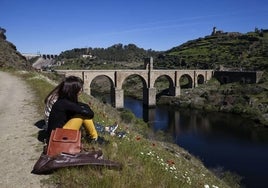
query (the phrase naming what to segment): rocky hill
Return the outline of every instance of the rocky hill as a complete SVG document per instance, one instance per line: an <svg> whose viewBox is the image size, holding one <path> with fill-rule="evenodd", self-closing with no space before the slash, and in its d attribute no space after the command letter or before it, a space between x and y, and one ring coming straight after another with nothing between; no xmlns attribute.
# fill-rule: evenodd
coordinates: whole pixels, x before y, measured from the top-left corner
<svg viewBox="0 0 268 188"><path fill-rule="evenodd" d="M0 68L8 68L13 67L11 68L27 69L31 69L31 65L30 64L26 59L25 57L20 54L17 50L15 45L10 42L6 40L5 31L3 28L0 28Z"/></svg>

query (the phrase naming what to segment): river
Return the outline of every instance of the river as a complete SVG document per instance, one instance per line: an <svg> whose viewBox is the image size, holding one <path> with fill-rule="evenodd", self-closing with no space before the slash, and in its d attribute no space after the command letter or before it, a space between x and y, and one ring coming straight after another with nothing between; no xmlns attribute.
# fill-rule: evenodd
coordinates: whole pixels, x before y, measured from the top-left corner
<svg viewBox="0 0 268 188"><path fill-rule="evenodd" d="M125 108L129 109L139 118L143 118L150 126L154 131L161 130L174 138L174 142L188 151L188 152L197 157L202 161L207 168L213 169L217 169L217 172L230 171L237 174L242 177L241 183L248 188L261 188L268 187L268 128L262 128L253 122L238 115L223 113L207 113L195 110L180 109L176 109L169 106L157 106L156 108L150 109L143 108L143 105L141 101L130 98L126 98L124 104Z"/></svg>

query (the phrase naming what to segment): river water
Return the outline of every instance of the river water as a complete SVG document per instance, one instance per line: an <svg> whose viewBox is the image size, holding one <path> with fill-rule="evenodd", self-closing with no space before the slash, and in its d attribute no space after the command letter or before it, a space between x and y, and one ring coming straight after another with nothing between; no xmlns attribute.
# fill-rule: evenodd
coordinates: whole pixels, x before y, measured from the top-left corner
<svg viewBox="0 0 268 188"><path fill-rule="evenodd" d="M207 168L216 169L219 171L230 171L237 174L242 177L241 181L244 187L251 188L261 188L268 187L268 128L257 127L258 125L247 119L242 118L238 115L222 113L207 113L195 110L180 109L176 109L169 106L158 106L153 109L144 109L141 101L130 98L125 98L124 107L129 109L139 118L143 118L150 126L154 131L161 130L165 132L165 134L172 135L176 144L185 149L190 153L201 160Z"/></svg>

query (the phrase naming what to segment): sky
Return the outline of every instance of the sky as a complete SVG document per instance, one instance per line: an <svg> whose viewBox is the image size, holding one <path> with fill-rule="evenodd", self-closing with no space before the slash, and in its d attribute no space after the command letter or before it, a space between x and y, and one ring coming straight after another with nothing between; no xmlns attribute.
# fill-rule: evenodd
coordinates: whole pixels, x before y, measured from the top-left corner
<svg viewBox="0 0 268 188"><path fill-rule="evenodd" d="M268 0L262 0L166 0L23 0L0 0L0 27L6 29L6 34L7 40L15 45L20 53L24 53L59 54L64 51L76 48L106 48L119 43L125 45L134 44L138 47L146 50L150 49L158 51L165 51L191 40L204 37L211 34L213 27L226 32L236 32L245 33L259 29L268 29Z"/></svg>

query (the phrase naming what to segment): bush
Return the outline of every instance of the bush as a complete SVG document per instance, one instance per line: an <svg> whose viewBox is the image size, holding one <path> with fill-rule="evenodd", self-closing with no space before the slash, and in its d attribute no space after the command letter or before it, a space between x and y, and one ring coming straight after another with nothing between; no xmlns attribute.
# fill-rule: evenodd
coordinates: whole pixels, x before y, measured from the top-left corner
<svg viewBox="0 0 268 188"><path fill-rule="evenodd" d="M135 115L129 110L124 109L121 113L120 116L123 122L127 123L131 123L135 118Z"/></svg>

